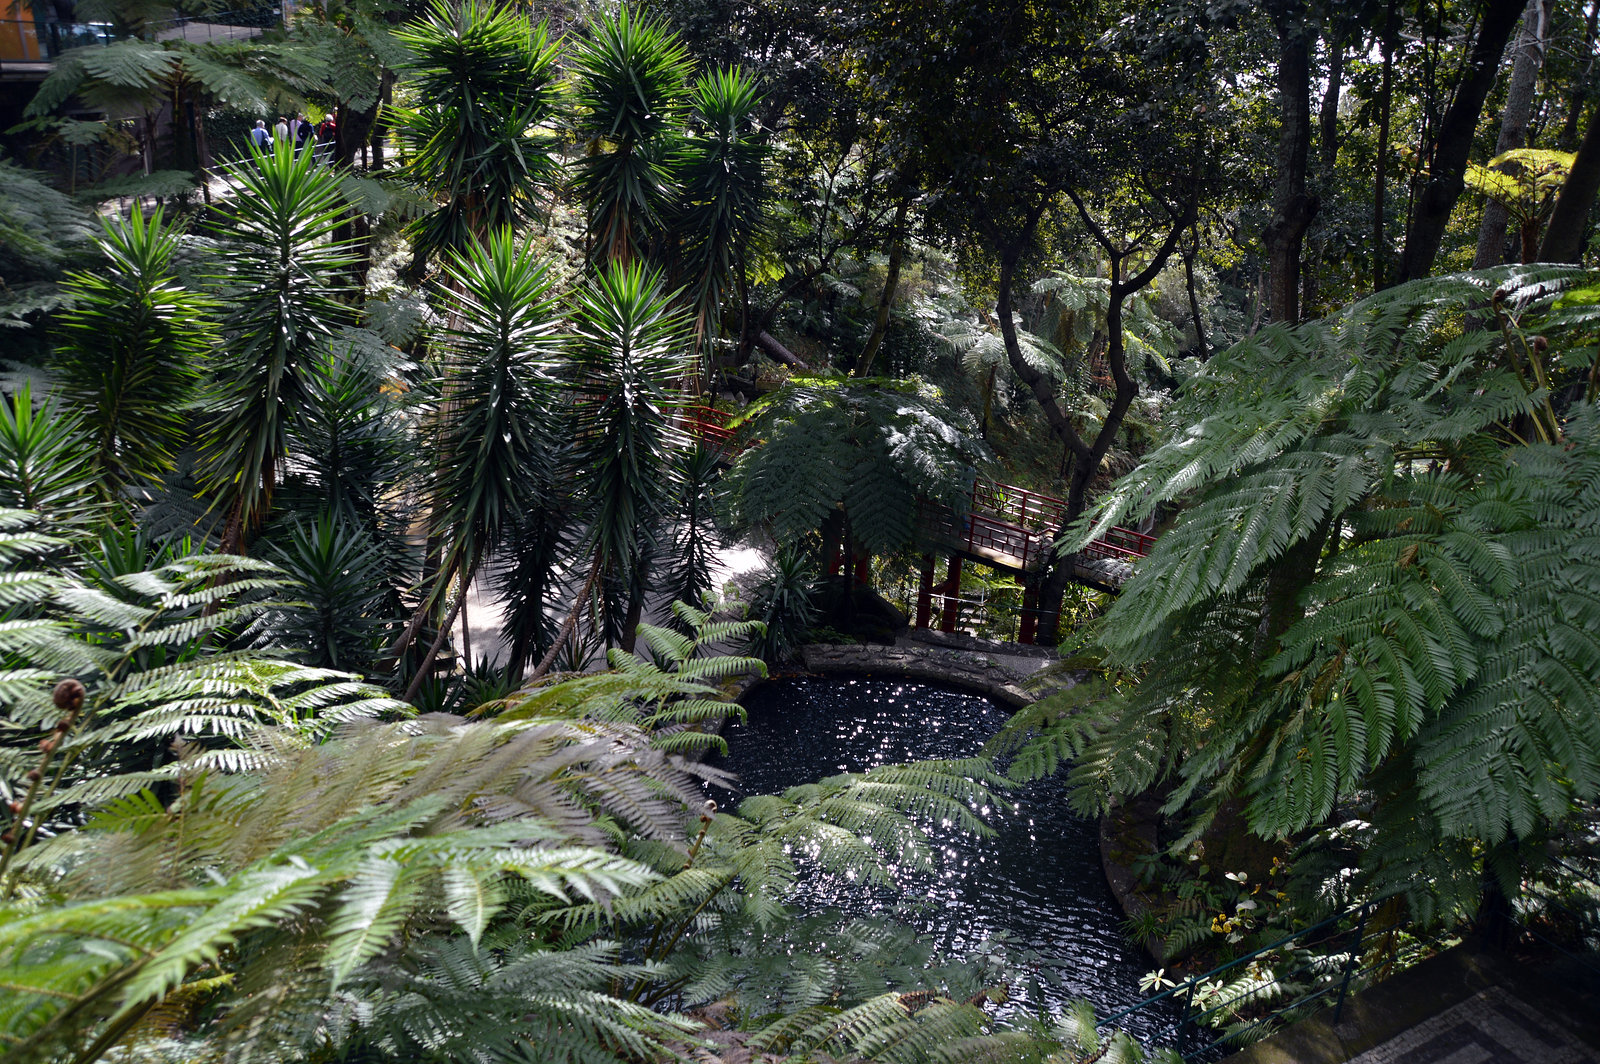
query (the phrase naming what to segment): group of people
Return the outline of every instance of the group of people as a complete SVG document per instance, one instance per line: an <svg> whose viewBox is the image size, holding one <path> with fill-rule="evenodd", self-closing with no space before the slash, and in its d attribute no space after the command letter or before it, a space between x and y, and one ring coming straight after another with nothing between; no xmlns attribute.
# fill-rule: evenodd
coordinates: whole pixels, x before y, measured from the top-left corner
<svg viewBox="0 0 1600 1064"><path fill-rule="evenodd" d="M266 120L258 120L250 134L254 145L265 153L278 143L292 143L297 155L308 150L312 151L316 160L324 164L331 162L334 156L337 137L336 112L330 110L320 123L312 124L302 112L293 116L281 116L269 131Z"/></svg>

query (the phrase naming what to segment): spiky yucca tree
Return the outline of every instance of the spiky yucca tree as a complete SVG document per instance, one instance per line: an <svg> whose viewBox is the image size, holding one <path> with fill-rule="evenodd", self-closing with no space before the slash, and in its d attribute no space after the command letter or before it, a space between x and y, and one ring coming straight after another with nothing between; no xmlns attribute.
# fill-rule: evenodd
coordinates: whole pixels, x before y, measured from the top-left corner
<svg viewBox="0 0 1600 1064"><path fill-rule="evenodd" d="M406 149L405 175L438 203L436 209L414 222L409 229L419 260L448 252L464 253L472 242L508 226L517 227L539 212L541 191L548 188L556 173L547 126L556 115L555 48L543 23L534 27L519 9L482 0L432 0L423 16L396 33L414 57L407 72L416 107L397 111L397 130Z"/></svg>
<svg viewBox="0 0 1600 1064"><path fill-rule="evenodd" d="M96 271L75 274L68 278L69 308L62 316L61 339L53 361L63 397L72 404L96 439L94 461L104 492L113 493L122 484L160 475L172 468L174 455L187 444L195 387L216 343L209 301L179 284L173 276L173 260L182 232L158 208L147 218L137 203L127 219L107 220L97 243L103 261Z"/></svg>
<svg viewBox="0 0 1600 1064"><path fill-rule="evenodd" d="M431 434L438 462L428 492L437 532L444 542L443 559L421 606L393 651L402 652L435 604L443 601L453 579L459 576L464 590L484 557L522 516L549 502L540 492L555 482L557 392L560 386L553 373L559 348L549 270L506 227L448 257L447 282L440 295L455 326L443 336L443 374L438 386L442 401ZM436 654L462 599L458 594L426 658ZM425 660L411 688L413 694L428 668Z"/></svg>
<svg viewBox="0 0 1600 1064"><path fill-rule="evenodd" d="M614 14L600 14L587 26L587 35L575 47L574 62L577 74L575 132L588 147L575 183L588 211L589 257L592 264L629 263L644 254L659 233L671 193L672 179L669 155L682 113L691 65L684 45L664 23L623 3Z"/></svg>
<svg viewBox="0 0 1600 1064"><path fill-rule="evenodd" d="M58 533L89 530L104 518L106 507L100 496L100 473L93 461L93 439L79 418L50 395L36 402L31 385L25 384L10 395L0 394L0 507L31 511Z"/></svg>
<svg viewBox="0 0 1600 1064"><path fill-rule="evenodd" d="M733 68L705 74L694 83L690 100L692 134L685 139L674 165L682 184L681 202L673 215L672 228L679 238L683 283L697 342L704 346L717 332L722 308L732 292L743 298L748 280L748 259L760 239L766 212L765 148L753 118L760 98L752 81L740 70Z"/></svg>
<svg viewBox="0 0 1600 1064"><path fill-rule="evenodd" d="M1593 403L1593 303L1551 309L1574 273L1508 269L1415 282L1369 298L1335 317L1294 328L1271 327L1213 360L1184 389L1172 442L1154 452L1104 500L1075 543L1168 501L1185 506L1109 612L1098 635L1113 664L1143 675L1136 685L1084 687L1021 717L1013 734L1043 733L1023 746L1017 773L1032 776L1071 759L1074 793L1085 810L1163 782L1171 786L1167 812L1192 814L1198 830L1223 803L1238 800L1252 830L1266 838L1295 838L1352 805L1364 821L1360 870L1369 889L1406 892L1418 916L1455 915L1475 902L1486 863L1513 896L1538 838L1600 792L1600 513L1600 420ZM1472 328L1475 316L1500 327Z"/></svg>
<svg viewBox="0 0 1600 1064"><path fill-rule="evenodd" d="M214 280L228 308L223 320L224 344L210 391L208 419L201 441L205 483L218 496L228 515L222 550L238 553L267 514L288 451L290 421L306 402L308 363L327 349L336 328L350 319L341 276L350 259L348 248L334 240L345 207L338 173L314 164L313 152L295 153L287 142L230 167L229 174L238 187L223 209Z"/></svg>
<svg viewBox="0 0 1600 1064"><path fill-rule="evenodd" d="M688 347L685 322L663 289L661 275L633 264L614 263L604 267L577 292L573 366L578 382L574 461L587 529L585 545L592 559L582 601L602 578L621 581L631 588L625 616L617 626L629 649L643 601L643 567L678 496L678 456L688 442L673 422L671 388L684 369ZM557 646L572 634L569 623Z"/></svg>

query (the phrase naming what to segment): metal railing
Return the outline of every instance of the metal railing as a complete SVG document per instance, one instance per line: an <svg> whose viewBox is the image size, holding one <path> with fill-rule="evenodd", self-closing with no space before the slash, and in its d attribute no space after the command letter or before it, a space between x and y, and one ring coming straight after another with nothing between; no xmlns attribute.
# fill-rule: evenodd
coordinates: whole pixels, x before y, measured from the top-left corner
<svg viewBox="0 0 1600 1064"><path fill-rule="evenodd" d="M1331 1006L1337 1023L1349 992L1365 985L1371 976L1394 962L1387 950L1372 950L1371 918L1377 903L1369 902L1286 936L1266 946L1183 981L1099 1021L1098 1028L1115 1028L1135 1016L1154 1016L1174 1002L1182 1007L1180 1019L1162 1022L1141 1038L1148 1046L1172 1048L1186 1061L1209 1060L1267 1036L1279 1027Z"/></svg>

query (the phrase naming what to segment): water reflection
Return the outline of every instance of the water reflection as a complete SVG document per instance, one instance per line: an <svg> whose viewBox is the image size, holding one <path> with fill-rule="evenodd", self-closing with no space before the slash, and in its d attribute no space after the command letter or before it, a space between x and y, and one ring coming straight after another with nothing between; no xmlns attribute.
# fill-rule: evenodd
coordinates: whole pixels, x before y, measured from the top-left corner
<svg viewBox="0 0 1600 1064"><path fill-rule="evenodd" d="M998 938L1009 941L1013 953L1031 954L1037 982L1012 989L1021 1008L1055 1007L1076 996L1090 999L1101 1016L1139 1000L1138 978L1155 965L1120 933L1121 915L1100 869L1096 823L1071 816L1057 782L1042 781L1004 796L1017 804L1013 811L980 810L997 835L983 840L944 826L935 832L936 853L932 873L900 873L904 894L898 896L838 877L816 875L806 888L817 906L834 906L857 912L882 912L890 906L945 952L961 954ZM984 698L914 683L882 679L780 679L763 685L745 699L750 721L725 731L731 752L722 764L738 774L744 793L769 793L842 771L861 771L884 763L973 756L1005 719L1005 711Z"/></svg>

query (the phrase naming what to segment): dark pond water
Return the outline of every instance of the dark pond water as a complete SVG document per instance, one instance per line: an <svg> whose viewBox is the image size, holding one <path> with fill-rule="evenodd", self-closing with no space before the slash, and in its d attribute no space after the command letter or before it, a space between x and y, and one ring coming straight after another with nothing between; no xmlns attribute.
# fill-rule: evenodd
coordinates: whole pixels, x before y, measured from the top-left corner
<svg viewBox="0 0 1600 1064"><path fill-rule="evenodd" d="M1075 997L1088 998L1101 1018L1140 999L1139 978L1156 965L1119 931L1123 916L1107 886L1100 863L1096 824L1070 815L1058 782L1042 781L1005 795L1017 804L1015 811L988 814L996 835L980 839L955 830L940 830L936 872L903 884L922 904L903 915L946 954L964 954L988 941L1003 941L1013 958L1021 956L1037 976L1012 989L1017 1006L1033 1010L1056 1007ZM744 700L750 719L724 731L731 752L721 765L737 773L744 794L769 793L834 774L904 761L972 756L1005 720L1006 711L985 698L911 682L841 678L781 679L761 685ZM810 884L813 902L860 912L879 910L892 903L848 883L820 881ZM1142 1016L1122 1025L1138 1034L1147 1023ZM1148 1017L1151 1023L1166 1022L1165 1015Z"/></svg>

